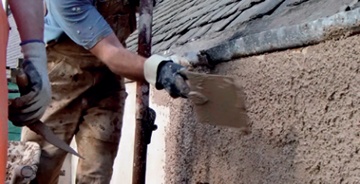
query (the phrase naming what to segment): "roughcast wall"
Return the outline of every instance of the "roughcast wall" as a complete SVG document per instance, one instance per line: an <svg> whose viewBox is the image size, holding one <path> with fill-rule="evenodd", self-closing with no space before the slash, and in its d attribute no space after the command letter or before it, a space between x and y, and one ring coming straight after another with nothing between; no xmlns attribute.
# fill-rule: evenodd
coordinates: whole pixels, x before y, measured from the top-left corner
<svg viewBox="0 0 360 184"><path fill-rule="evenodd" d="M201 124L195 120L195 115L189 102L181 99L169 100L165 93L157 93L153 98L154 103L160 106L166 106L170 108L170 121L166 128L165 146L166 156L165 170L166 174L165 183L213 184L270 183L360 183L360 70L360 36L355 36L344 39L328 41L318 45L241 59L217 66L215 73L233 76L243 85L247 98L248 113L250 117L252 126L252 134L244 135L236 129L224 128Z"/></svg>

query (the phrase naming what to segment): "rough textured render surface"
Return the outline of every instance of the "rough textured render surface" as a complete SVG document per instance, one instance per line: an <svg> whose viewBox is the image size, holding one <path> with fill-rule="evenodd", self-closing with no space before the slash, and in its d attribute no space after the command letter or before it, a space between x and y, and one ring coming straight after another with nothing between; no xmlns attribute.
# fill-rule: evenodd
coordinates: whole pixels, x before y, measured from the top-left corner
<svg viewBox="0 0 360 184"><path fill-rule="evenodd" d="M165 138L166 142L166 183L185 183L194 184L209 183L214 184L265 183L360 183L360 132L360 111L358 107L360 100L360 75L359 71L360 59L360 36L355 36L340 40L333 40L313 46L246 58L219 65L212 73L235 77L244 88L246 96L246 105L252 128L252 134L245 135L236 129L217 127L196 122L192 104L188 101L179 99L166 101L167 95L163 93L157 93L154 97L154 103L170 107L170 120Z"/></svg>

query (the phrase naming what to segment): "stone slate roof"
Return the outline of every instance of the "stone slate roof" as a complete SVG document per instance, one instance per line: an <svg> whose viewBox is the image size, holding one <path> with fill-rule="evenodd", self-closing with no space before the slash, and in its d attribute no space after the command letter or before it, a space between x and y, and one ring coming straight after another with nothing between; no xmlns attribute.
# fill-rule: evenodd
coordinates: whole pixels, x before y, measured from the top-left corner
<svg viewBox="0 0 360 184"><path fill-rule="evenodd" d="M171 50L193 42L202 41L207 41L221 37L221 39L211 44L203 44L204 49L221 41L247 34L255 33L278 27L292 25L301 23L332 15L341 11L344 11L356 6L358 0L260 0L163 0L155 7L153 19L153 26L152 49L153 53L158 53ZM136 51L137 47L137 36L138 32L134 32L127 41L130 50Z"/></svg>
<svg viewBox="0 0 360 184"><path fill-rule="evenodd" d="M335 14L339 12L355 8L359 5L359 0L159 0L154 10L153 25L152 49L153 53L158 53L165 54L170 52L180 50L178 48L189 47L185 49L202 49L211 47L225 40L284 26L299 24ZM21 56L20 49L18 45L20 41L14 20L10 14L9 21L11 28L8 47L7 65L12 67L16 66L17 60ZM137 47L137 30L127 39L127 44L130 50L136 51Z"/></svg>

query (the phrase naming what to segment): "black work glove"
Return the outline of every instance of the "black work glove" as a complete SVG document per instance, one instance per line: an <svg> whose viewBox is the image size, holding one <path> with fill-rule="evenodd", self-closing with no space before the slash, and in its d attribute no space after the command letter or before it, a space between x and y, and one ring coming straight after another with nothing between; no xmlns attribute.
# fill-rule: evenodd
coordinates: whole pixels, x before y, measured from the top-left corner
<svg viewBox="0 0 360 184"><path fill-rule="evenodd" d="M165 89L169 93L171 97L175 98L180 97L186 98L190 90L190 89L186 82L186 76L182 74L182 71L185 70L185 67L175 63L171 60L167 58L158 55L154 55L145 61L144 70L145 78L149 83L153 85L159 90Z"/></svg>
<svg viewBox="0 0 360 184"><path fill-rule="evenodd" d="M50 102L51 98L51 89L47 69L47 61L45 47L44 43L29 43L21 47L23 52L25 61L21 67L17 79L21 78L26 80L17 81L19 88L21 96L15 99L9 100L9 112L8 117L11 122L16 126L25 126L41 118ZM19 77L22 75L24 77Z"/></svg>

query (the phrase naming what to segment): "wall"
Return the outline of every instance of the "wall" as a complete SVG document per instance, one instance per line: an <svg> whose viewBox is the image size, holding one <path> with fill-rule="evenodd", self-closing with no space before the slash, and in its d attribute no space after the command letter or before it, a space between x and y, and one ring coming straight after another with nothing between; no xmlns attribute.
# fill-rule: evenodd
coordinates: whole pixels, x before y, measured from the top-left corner
<svg viewBox="0 0 360 184"><path fill-rule="evenodd" d="M10 28L9 35L9 40L7 48L7 61L6 65L11 68L16 68L18 65L18 59L23 57L21 53L21 48L19 45L20 41L21 43L20 39L15 21L12 13L8 17L9 24L11 29Z"/></svg>
<svg viewBox="0 0 360 184"><path fill-rule="evenodd" d="M211 126L196 122L190 101L180 99L171 100L164 91L152 96L155 105L168 111L162 116L168 116L170 120L165 127L166 134L164 138L166 155L165 166L165 183L213 184L266 183L339 183L343 182L360 183L359 151L360 147L360 116L359 112L360 94L360 76L359 72L360 58L360 36L355 36L338 41L334 40L310 47L246 58L222 64L216 68L214 73L232 76L243 86L247 95L246 103L252 126L252 133L248 136L235 129Z"/></svg>
<svg viewBox="0 0 360 184"><path fill-rule="evenodd" d="M360 147L360 117L358 104L360 103L360 77L359 73L360 57L359 52L360 36L355 36L337 41L333 40L314 46L241 59L223 64L217 67L214 73L232 76L243 86L247 95L246 103L252 126L252 133L244 136L239 130L235 129L207 125L197 122L190 102L184 99L172 99L163 91L158 92L152 91L151 106L156 110L159 129L153 133L152 142L149 146L148 157L147 184L197 184L284 183L360 183L359 151ZM135 101L135 84L127 85L128 96L122 137L119 152L115 162L112 183L131 184ZM76 165L73 161L73 173Z"/></svg>
<svg viewBox="0 0 360 184"><path fill-rule="evenodd" d="M121 138L118 153L114 163L111 184L131 184L132 182L134 142L135 122L135 103L136 83L126 84L126 90L128 94L126 101ZM166 125L169 121L169 112L168 108L159 106L155 104L150 105L157 111L156 125L158 125L158 129L153 133L151 143L148 147L146 182L148 184L165 184L164 180L165 178L165 139L165 129ZM76 156L71 156L66 159L62 169L65 170L66 176L60 177L59 184L75 183L75 178L78 159ZM71 146L76 150L76 143L73 139Z"/></svg>

